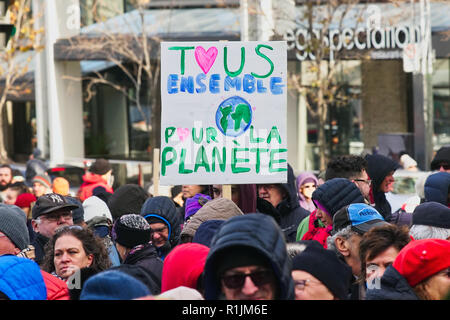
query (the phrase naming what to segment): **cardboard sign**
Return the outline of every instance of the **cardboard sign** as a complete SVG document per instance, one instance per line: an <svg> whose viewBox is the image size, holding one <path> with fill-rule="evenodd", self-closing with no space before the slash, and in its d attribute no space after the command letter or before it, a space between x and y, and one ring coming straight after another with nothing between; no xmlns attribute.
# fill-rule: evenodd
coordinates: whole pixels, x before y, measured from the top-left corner
<svg viewBox="0 0 450 320"><path fill-rule="evenodd" d="M285 183L287 179L287 136L286 132L287 78L287 47L285 41L261 42L162 42L161 47L161 94L162 102L161 131L160 181L161 185L189 184L238 184L261 183Z"/></svg>

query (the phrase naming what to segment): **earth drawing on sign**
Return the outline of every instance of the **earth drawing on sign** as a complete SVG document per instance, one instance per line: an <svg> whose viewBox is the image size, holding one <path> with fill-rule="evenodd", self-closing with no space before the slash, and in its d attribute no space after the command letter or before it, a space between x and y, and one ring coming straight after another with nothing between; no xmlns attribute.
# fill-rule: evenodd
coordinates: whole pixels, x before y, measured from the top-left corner
<svg viewBox="0 0 450 320"><path fill-rule="evenodd" d="M233 137L237 137L243 134L250 127L252 120L252 109L249 103L244 99L238 96L233 96L223 101L219 106L216 112L216 124L218 128L224 135Z"/></svg>

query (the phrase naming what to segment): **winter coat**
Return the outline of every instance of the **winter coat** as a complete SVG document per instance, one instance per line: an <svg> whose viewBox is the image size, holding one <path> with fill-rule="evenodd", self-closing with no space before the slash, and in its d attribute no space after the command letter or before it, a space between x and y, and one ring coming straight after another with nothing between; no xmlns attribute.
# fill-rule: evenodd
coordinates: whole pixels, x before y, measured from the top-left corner
<svg viewBox="0 0 450 320"><path fill-rule="evenodd" d="M161 289L161 284L163 265L163 261L159 258L154 246L151 243L138 246L132 249L120 266L111 268L128 273L132 275L145 283L153 295L154 294L159 294Z"/></svg>
<svg viewBox="0 0 450 320"><path fill-rule="evenodd" d="M148 198L144 203L141 209L140 213L145 219L156 218L160 219L162 223L164 223L168 226L169 234L168 239L166 243L163 247L157 249L159 256L163 259L174 247L180 243L181 224L183 224L183 220L177 212L174 202L169 197L163 196L158 196L156 197Z"/></svg>
<svg viewBox="0 0 450 320"><path fill-rule="evenodd" d="M101 175L96 174L89 172L87 172L82 178L84 182L83 182L78 191L78 197L82 202L93 195L93 190L98 187L102 187L104 188L106 192L113 193L114 191L111 186L108 185Z"/></svg>
<svg viewBox="0 0 450 320"><path fill-rule="evenodd" d="M309 217L308 226L308 230L303 236L300 240L315 240L319 242L326 250L327 248L327 238L331 235L332 225L325 227L321 222L315 215L316 211L314 211Z"/></svg>
<svg viewBox="0 0 450 320"><path fill-rule="evenodd" d="M349 180L344 178L335 178L327 181L316 189L311 198L324 210L332 217L334 216L337 211L343 207L352 203L364 203L364 198L356 185ZM316 211L310 215L308 223L308 230L300 240L316 240L321 243L324 248L327 248L327 239L332 229L332 225L325 227L316 216Z"/></svg>
<svg viewBox="0 0 450 320"><path fill-rule="evenodd" d="M39 266L33 261L29 259L12 255L4 255L0 257L0 293L2 293L11 300L47 300L47 289Z"/></svg>
<svg viewBox="0 0 450 320"><path fill-rule="evenodd" d="M68 300L70 299L69 290L66 282L43 270L41 270L41 273L46 286L47 294L47 300Z"/></svg>
<svg viewBox="0 0 450 320"><path fill-rule="evenodd" d="M298 194L299 202L300 206L310 212L316 211L316 207L312 201L308 201L302 193L298 191L303 184L308 180L312 180L316 185L317 187L318 183L318 180L316 176L312 173L308 172L304 172L300 174L299 174L296 180L297 196Z"/></svg>
<svg viewBox="0 0 450 320"><path fill-rule="evenodd" d="M185 243L178 246L168 254L164 262L162 274L161 293L165 292L172 289L182 286L197 289L198 281L204 269L206 258L209 252L209 248L201 244L195 243Z"/></svg>
<svg viewBox="0 0 450 320"><path fill-rule="evenodd" d="M276 298L280 300L287 300L294 299L294 284L291 275L291 262L288 256L283 234L280 228L277 224L274 219L264 214L255 213L233 217L223 223L213 239L211 245L204 269L204 279L205 299L210 300L216 300L220 298L221 294L221 287L220 280L217 273L220 266L218 265L221 254L224 250L238 246L248 247L249 250L254 250L262 255L269 260L277 282L279 295Z"/></svg>
<svg viewBox="0 0 450 320"><path fill-rule="evenodd" d="M449 206L448 199L448 193L450 185L450 173L446 172L438 172L430 175L426 180L424 187L425 201L428 202L432 201L440 203L446 206Z"/></svg>
<svg viewBox="0 0 450 320"><path fill-rule="evenodd" d="M419 299L404 277L392 266L389 266L385 271L379 283L381 287L377 287L375 282L373 288L368 288L366 291L366 300L419 300Z"/></svg>
<svg viewBox="0 0 450 320"><path fill-rule="evenodd" d="M184 227L181 233L181 237L187 236L193 238L197 230L202 223L209 220L227 220L232 217L240 215L243 215L243 213L239 208L232 200L224 198L218 198L207 202L204 206L200 208L197 212L189 221Z"/></svg>
<svg viewBox="0 0 450 320"><path fill-rule="evenodd" d="M365 158L368 164L367 171L369 176L372 181L371 190L371 202L375 204L375 209L383 216L385 220L389 222L391 219L392 210L390 205L386 198L385 193L379 190L381 184L387 175L391 172L401 168L400 164L389 158L385 156L377 154L372 155L368 154Z"/></svg>

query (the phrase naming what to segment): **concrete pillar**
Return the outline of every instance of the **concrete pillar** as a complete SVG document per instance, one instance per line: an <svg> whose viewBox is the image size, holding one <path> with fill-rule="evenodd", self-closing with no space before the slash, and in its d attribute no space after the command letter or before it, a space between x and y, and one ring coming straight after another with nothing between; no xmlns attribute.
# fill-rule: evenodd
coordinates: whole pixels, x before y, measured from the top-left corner
<svg viewBox="0 0 450 320"><path fill-rule="evenodd" d="M82 111L82 88L81 81L76 81L65 79L66 76L81 78L81 70L79 61L55 61L53 46L58 39L71 37L78 34L80 29L80 6L78 0L61 1L57 0L49 0L45 1L34 1L33 5L39 8L37 14L41 13L45 30L45 48L36 59L37 63L35 77L37 86L36 102L38 133L38 145L47 152L47 140L46 131L48 127L48 153L50 160L50 165L80 161L84 156L84 145Z"/></svg>

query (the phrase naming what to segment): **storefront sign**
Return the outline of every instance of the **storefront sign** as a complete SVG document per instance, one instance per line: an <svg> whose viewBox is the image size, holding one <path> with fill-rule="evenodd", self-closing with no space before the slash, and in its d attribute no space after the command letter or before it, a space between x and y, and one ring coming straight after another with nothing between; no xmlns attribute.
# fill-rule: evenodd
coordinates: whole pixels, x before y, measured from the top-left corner
<svg viewBox="0 0 450 320"><path fill-rule="evenodd" d="M288 50L294 50L298 60L302 61L308 59L315 60L315 56L309 49L310 45L313 41L323 39L324 46L329 48L331 61L334 53L343 50L400 50L411 43L420 43L420 27L402 26L380 28L366 28L360 27L355 29L349 28L345 28L341 30L332 29L321 38L320 30L313 29L312 34L306 29L301 27L297 29L286 32L284 38L287 42L288 46Z"/></svg>
<svg viewBox="0 0 450 320"><path fill-rule="evenodd" d="M264 42L234 42L162 42L161 47L161 92L162 96L161 141L161 164L160 181L162 185L187 184L279 183L287 181L286 101L287 79L287 58L286 41Z"/></svg>

